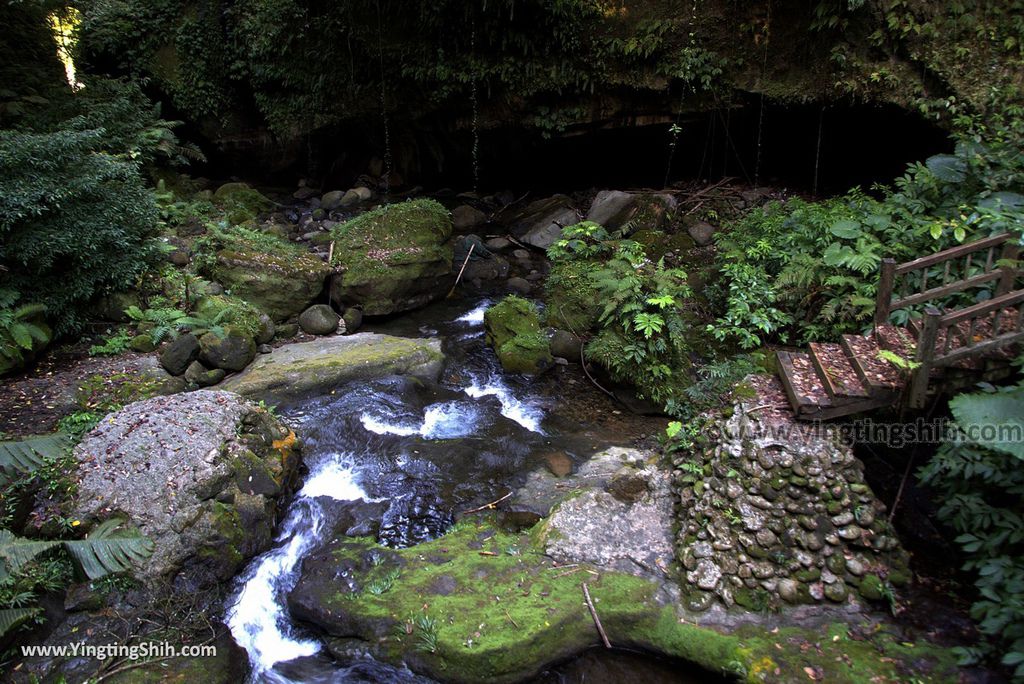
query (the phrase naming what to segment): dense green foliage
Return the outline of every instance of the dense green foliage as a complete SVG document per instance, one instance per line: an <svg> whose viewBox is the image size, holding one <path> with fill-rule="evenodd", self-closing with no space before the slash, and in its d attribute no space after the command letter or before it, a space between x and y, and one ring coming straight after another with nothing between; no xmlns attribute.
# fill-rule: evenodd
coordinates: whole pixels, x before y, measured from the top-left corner
<svg viewBox="0 0 1024 684"><path fill-rule="evenodd" d="M920 472L921 479L932 488L940 505L937 516L958 534L955 540L966 556L965 568L974 578L979 595L971 610L981 632L992 640L989 644L959 649L963 662L972 663L992 654L1015 670L1015 680L1024 680L1024 501L1024 468L1022 464L1021 418L1024 413L1024 386L1018 385L997 392L961 395L951 402L954 417L962 428L998 427L1016 429L1015 436L979 431L962 433L961 439L944 443L934 457Z"/></svg>
<svg viewBox="0 0 1024 684"><path fill-rule="evenodd" d="M685 270L665 265L665 260L650 261L640 243L609 234L602 226L592 222L583 222L563 229L562 237L547 250L556 271L562 274L555 286L577 292L563 297L549 318L553 322L587 321L594 325L594 337L586 344L586 355L608 370L615 380L635 385L643 397L662 404L675 396L691 381L689 370L692 318L688 316L685 303L692 295ZM590 310L595 301L599 303L594 312ZM576 268L565 267L576 263Z"/></svg>
<svg viewBox="0 0 1024 684"><path fill-rule="evenodd" d="M733 341L748 350L773 339L795 343L834 338L840 333L853 331L868 325L873 314L879 264L885 256L905 261L964 242L1008 231L1019 231L1024 217L1024 120L1018 107L1009 107L1004 114L994 115L985 120L962 117L954 154L934 156L923 163L913 163L893 187L876 188L878 199L855 189L841 198L814 203L795 198L785 203L776 202L744 216L719 238L723 276L711 294L721 315L708 329L718 340ZM899 311L896 320L906 316L908 311ZM984 298L988 291L971 295Z"/></svg>

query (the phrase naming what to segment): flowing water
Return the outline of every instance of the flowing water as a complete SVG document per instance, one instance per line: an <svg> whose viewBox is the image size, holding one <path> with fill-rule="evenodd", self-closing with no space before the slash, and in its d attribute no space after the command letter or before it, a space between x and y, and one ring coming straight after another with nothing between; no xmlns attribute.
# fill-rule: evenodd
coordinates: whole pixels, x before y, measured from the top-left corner
<svg viewBox="0 0 1024 684"><path fill-rule="evenodd" d="M282 416L303 438L307 476L287 511L273 549L254 559L240 576L225 618L236 641L248 652L256 682L396 682L425 681L409 672L366 659L343 665L329 661L317 640L289 620L284 600L299 578L302 558L336 534L371 534L376 524L366 518L379 519L378 542L397 548L439 537L454 521L456 513L495 500L522 481L530 470L543 466L545 453L560 452L577 461L612 443L623 443L622 431L583 426L553 410L558 398L543 390L544 383L504 374L483 339L483 314L488 302L445 303L376 327L378 332L409 336L444 338L447 361L439 383L425 383L399 376L340 387L330 394L279 409Z"/></svg>

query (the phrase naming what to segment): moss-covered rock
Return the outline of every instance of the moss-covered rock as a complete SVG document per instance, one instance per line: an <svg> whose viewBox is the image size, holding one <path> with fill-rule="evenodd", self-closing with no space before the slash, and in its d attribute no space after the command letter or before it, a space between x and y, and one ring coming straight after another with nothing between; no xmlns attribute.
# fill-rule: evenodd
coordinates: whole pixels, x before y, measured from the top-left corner
<svg viewBox="0 0 1024 684"><path fill-rule="evenodd" d="M199 360L208 367L236 372L242 370L252 362L256 355L256 346L253 338L243 331L229 327L223 335L211 331L199 338L200 348Z"/></svg>
<svg viewBox="0 0 1024 684"><path fill-rule="evenodd" d="M676 199L671 194L641 193L634 193L611 190L599 192L595 197L585 219L600 224L611 233L619 230L626 235L639 231L659 230L664 227L668 214L676 208Z"/></svg>
<svg viewBox="0 0 1024 684"><path fill-rule="evenodd" d="M433 200L416 200L398 204L388 205L362 215L332 230L335 246L333 263L341 272L333 278L331 289L334 301L349 305L358 304L366 315L382 315L415 309L444 296L453 283L452 265L453 251L450 241L452 226L449 214L443 206Z"/></svg>
<svg viewBox="0 0 1024 684"><path fill-rule="evenodd" d="M295 436L270 414L232 393L201 391L167 397L157 397L132 404L103 420L75 449L75 459L82 464L75 475L80 485L71 512L86 527L117 512L151 539L157 545L151 558L137 567L136 576L146 585L158 585L182 576L194 583L182 585L210 588L231 578L246 560L270 546L281 498L286 494L297 471L298 451ZM234 477L239 459L245 459L247 477ZM109 467L118 467L119 477L109 477ZM108 467L93 467L104 462Z"/></svg>
<svg viewBox="0 0 1024 684"><path fill-rule="evenodd" d="M534 534L501 532L491 521L464 521L439 539L401 550L384 549L368 539L340 539L304 561L302 577L287 599L290 612L296 618L322 629L328 648L352 638L363 640L378 659L407 664L415 671L446 682L506 682L526 679L553 663L601 643L579 585L584 582L613 646L641 649L685 659L714 672L726 672L750 682L805 681L810 670L823 682L906 681L909 676L933 676L937 682L955 672L955 658L947 651L924 644L907 644L881 630L864 642L849 637L852 626L841 621L818 628L782 627L770 630L757 624L731 629L702 617L701 626L675 602L665 598L658 582L585 563L565 569L544 557ZM751 591L750 602L756 606L764 597Z"/></svg>
<svg viewBox="0 0 1024 684"><path fill-rule="evenodd" d="M403 338L367 333L353 335L322 337L309 342L285 345L258 357L244 372L225 381L220 387L253 398L278 404L329 392L348 381L369 379L394 374L410 375L426 379L435 379L440 371L443 357L439 340Z"/></svg>
<svg viewBox="0 0 1024 684"><path fill-rule="evenodd" d="M271 316L274 321L281 322L299 314L322 293L330 267L314 254L304 253L223 250L218 253L214 274L217 280L234 295L246 300Z"/></svg>
<svg viewBox="0 0 1024 684"><path fill-rule="evenodd" d="M541 328L538 308L531 302L515 295L507 297L498 304L487 309L484 316L484 322L487 342L495 351L504 369L510 372L528 374L540 374L552 367L554 363L548 338Z"/></svg>
<svg viewBox="0 0 1024 684"><path fill-rule="evenodd" d="M228 221L236 225L254 220L261 213L271 209L273 203L259 192L247 184L239 182L230 182L222 185L216 190L213 197L215 202L225 210Z"/></svg>
<svg viewBox="0 0 1024 684"><path fill-rule="evenodd" d="M578 335L582 335L597 323L601 310L600 301L591 276L598 267L595 263L584 260L554 262L545 285L545 299L546 305L544 313L545 322L548 326L568 330Z"/></svg>

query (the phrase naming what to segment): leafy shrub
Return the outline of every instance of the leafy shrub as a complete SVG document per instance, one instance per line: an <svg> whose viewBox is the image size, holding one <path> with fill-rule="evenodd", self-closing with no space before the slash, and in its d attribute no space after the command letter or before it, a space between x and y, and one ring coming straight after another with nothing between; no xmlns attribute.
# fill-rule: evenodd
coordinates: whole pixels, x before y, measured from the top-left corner
<svg viewBox="0 0 1024 684"><path fill-rule="evenodd" d="M978 431L971 440L964 433L961 440L944 443L934 457L919 473L923 482L932 488L940 505L937 516L958 534L955 540L967 558L964 569L973 573L979 596L970 611L981 631L990 641L979 646L959 649L962 663L970 664L994 655L1014 670L1015 680L1024 680L1024 508L1021 497L1024 492L1024 444L1019 439L1006 441ZM960 426L999 425L1023 428L1021 417L1024 413L1024 384L990 393L960 395L950 402L954 417Z"/></svg>
<svg viewBox="0 0 1024 684"><path fill-rule="evenodd" d="M879 265L885 256L904 261L945 249L959 243L1007 231L1020 231L1024 216L1024 154L1019 153L1024 140L1024 123L1015 107L1007 115L994 115L985 126L973 119L961 120L955 152L912 164L892 188L876 188L882 199L875 199L856 189L839 198L815 203L796 198L750 212L719 236L718 245L723 263L721 280L708 291L720 317L708 329L718 340L731 340L748 350L772 339L797 343L829 338L867 326L874 310ZM959 299L988 296L983 291L958 295ZM894 322L902 323L909 312L902 310L894 314Z"/></svg>
<svg viewBox="0 0 1024 684"><path fill-rule="evenodd" d="M8 286L45 305L48 317L58 334L77 330L83 322L81 305L109 291L128 289L145 270L154 252L148 240L157 224L152 198L143 185L136 163L106 151L103 129L91 129L83 118L68 123L68 129L44 133L0 130L0 259L8 270L2 275Z"/></svg>
<svg viewBox="0 0 1024 684"><path fill-rule="evenodd" d="M132 337L130 331L126 328L122 328L106 337L102 343L90 346L89 353L92 356L115 356L126 352L129 348Z"/></svg>

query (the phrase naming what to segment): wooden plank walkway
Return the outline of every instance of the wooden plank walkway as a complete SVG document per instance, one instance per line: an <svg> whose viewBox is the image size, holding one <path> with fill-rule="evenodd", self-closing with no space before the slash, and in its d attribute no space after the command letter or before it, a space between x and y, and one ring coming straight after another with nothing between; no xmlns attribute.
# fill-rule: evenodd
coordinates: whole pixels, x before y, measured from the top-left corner
<svg viewBox="0 0 1024 684"><path fill-rule="evenodd" d="M777 351L779 376L795 417L804 420L826 420L889 406L924 407L929 396L984 380L1005 377L1024 337L1024 289L1018 281L1019 235L1002 234L898 265L891 258L882 262L874 329L866 335L844 335L838 343L812 342L806 352ZM944 299L948 305L951 296L978 287L991 287L991 298L974 304L944 311L929 303ZM909 317L904 327L889 323L892 312L925 304L923 313ZM899 365L886 358L883 349L905 360Z"/></svg>

